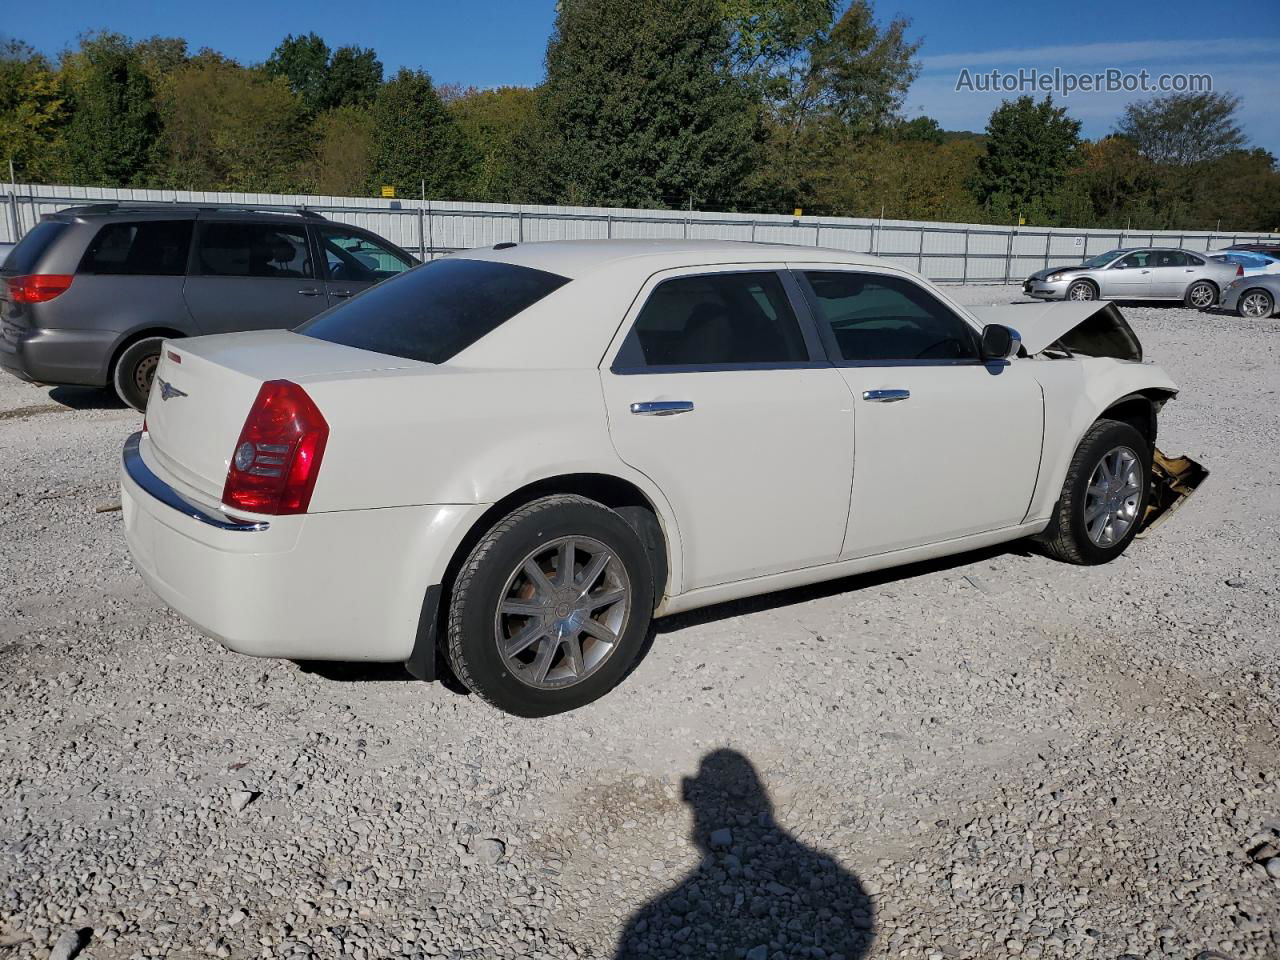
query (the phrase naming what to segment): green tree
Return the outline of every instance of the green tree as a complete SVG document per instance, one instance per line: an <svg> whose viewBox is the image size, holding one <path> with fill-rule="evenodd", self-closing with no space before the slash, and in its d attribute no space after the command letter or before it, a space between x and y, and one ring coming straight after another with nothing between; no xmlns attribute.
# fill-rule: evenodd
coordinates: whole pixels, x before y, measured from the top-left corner
<svg viewBox="0 0 1280 960"><path fill-rule="evenodd" d="M1245 146L1246 138L1236 119L1240 99L1228 93L1175 93L1127 105L1116 130L1134 142L1139 153L1156 163L1186 166L1220 158Z"/></svg>
<svg viewBox="0 0 1280 960"><path fill-rule="evenodd" d="M154 36L134 44L134 50L140 59L143 69L156 89L168 76L190 59L186 39L178 38Z"/></svg>
<svg viewBox="0 0 1280 960"><path fill-rule="evenodd" d="M836 153L866 139L886 135L901 123L900 112L905 95L919 68L915 58L920 44L906 39L910 21L900 17L879 25L869 0L856 0L837 17L829 5L824 19L818 5L801 3L800 12L784 22L796 24L796 31L771 46L772 56L758 58L753 69L767 106L767 152L762 171L751 187L760 204L788 210L794 204L804 206L812 195L816 159L825 156L839 163ZM787 0L773 0L794 10Z"/></svg>
<svg viewBox="0 0 1280 960"><path fill-rule="evenodd" d="M383 79L383 65L374 50L345 45L335 51L329 63L324 86L324 105L326 109L348 106L367 107L374 102Z"/></svg>
<svg viewBox="0 0 1280 960"><path fill-rule="evenodd" d="M56 179L57 160L63 115L63 93L56 74L47 59L27 45L17 40L11 40L0 45L0 165L10 159L23 178L42 180Z"/></svg>
<svg viewBox="0 0 1280 960"><path fill-rule="evenodd" d="M448 199L462 196L471 177L474 155L458 127L436 92L429 76L424 72L402 68L393 78L382 86L372 108L373 132L371 155L372 187L384 184L394 186L400 196L417 197L424 184L428 197Z"/></svg>
<svg viewBox="0 0 1280 960"><path fill-rule="evenodd" d="M1065 108L1055 107L1050 96L1037 104L1029 95L1011 101L1006 101L992 113L986 131L986 153L979 159L973 185L976 198L990 212L1004 219L1034 204L1040 204L1059 188L1076 158L1079 142L1080 123L1068 116Z"/></svg>
<svg viewBox="0 0 1280 960"><path fill-rule="evenodd" d="M124 186L138 182L145 172L159 129L159 118L153 98L153 84L138 53L122 35L105 33L83 37L78 51L64 56L61 71L70 111L65 133L67 173L74 182L87 185Z"/></svg>
<svg viewBox="0 0 1280 960"><path fill-rule="evenodd" d="M355 106L341 106L320 115L314 125L314 144L305 177L311 191L328 196L360 196L368 190L370 178L370 157L373 141L371 116L366 108Z"/></svg>
<svg viewBox="0 0 1280 960"><path fill-rule="evenodd" d="M492 90L465 90L447 98L447 106L478 159L466 194L469 199L492 202L518 202L523 199L524 164L530 139L536 127L537 93L534 89L521 87L503 87Z"/></svg>
<svg viewBox="0 0 1280 960"><path fill-rule="evenodd" d="M287 35L274 50L263 66L268 76L284 78L292 91L299 96L305 109L313 114L325 108L328 92L330 50L326 42L314 32L299 36Z"/></svg>
<svg viewBox="0 0 1280 960"><path fill-rule="evenodd" d="M163 185L180 189L286 193L299 190L303 175L300 168L307 158L309 136L302 104L283 78L269 76L260 70L248 69L216 54L203 53L173 73L165 83L160 100L164 121L158 176Z"/></svg>
<svg viewBox="0 0 1280 960"><path fill-rule="evenodd" d="M533 191L547 201L654 207L692 202L721 207L733 205L743 179L755 165L759 126L754 100L747 84L732 71L731 33L716 0L562 0L547 52L547 79L539 101L539 136L543 138Z"/></svg>

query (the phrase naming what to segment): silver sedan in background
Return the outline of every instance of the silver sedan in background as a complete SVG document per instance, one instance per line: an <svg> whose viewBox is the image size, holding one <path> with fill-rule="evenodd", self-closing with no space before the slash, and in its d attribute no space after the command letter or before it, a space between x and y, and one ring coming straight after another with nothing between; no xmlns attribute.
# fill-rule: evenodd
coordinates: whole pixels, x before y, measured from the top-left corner
<svg viewBox="0 0 1280 960"><path fill-rule="evenodd" d="M1219 306L1226 310L1233 311L1242 317L1252 319L1265 319L1273 315L1280 300L1280 274L1239 276L1229 284L1224 292Z"/></svg>
<svg viewBox="0 0 1280 960"><path fill-rule="evenodd" d="M1023 284L1024 294L1043 299L1096 300L1162 300L1179 301L1192 308L1205 309L1217 303L1222 292L1238 274L1239 266L1215 261L1205 254L1176 248L1145 247L1112 250L1089 259L1079 265L1047 268L1032 274Z"/></svg>

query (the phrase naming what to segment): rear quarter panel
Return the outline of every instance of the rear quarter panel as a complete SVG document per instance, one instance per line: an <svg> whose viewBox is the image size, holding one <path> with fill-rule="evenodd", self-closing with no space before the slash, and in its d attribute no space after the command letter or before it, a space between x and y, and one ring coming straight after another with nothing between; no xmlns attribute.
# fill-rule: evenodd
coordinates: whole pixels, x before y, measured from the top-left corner
<svg viewBox="0 0 1280 960"><path fill-rule="evenodd" d="M619 459L610 438L598 370L569 369L480 370L445 366L335 377L303 384L329 423L330 434L310 510L354 510L426 504L491 504L528 485L557 476L586 473L618 477L637 486L655 507L668 540L672 584L680 583L680 541L673 511L657 485Z"/></svg>

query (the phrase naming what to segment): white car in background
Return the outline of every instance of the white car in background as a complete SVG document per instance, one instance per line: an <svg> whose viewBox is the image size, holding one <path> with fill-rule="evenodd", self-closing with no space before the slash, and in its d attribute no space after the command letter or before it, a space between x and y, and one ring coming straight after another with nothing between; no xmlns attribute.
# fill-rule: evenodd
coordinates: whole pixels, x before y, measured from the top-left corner
<svg viewBox="0 0 1280 960"><path fill-rule="evenodd" d="M1138 530L1149 495L1158 410L1178 389L1158 367L1142 362L1140 345L1114 305L1101 302L966 308L909 270L850 252L731 242L591 241L501 245L436 260L392 279L295 329L192 338L165 344L142 430L125 444L122 475L124 522L136 568L167 604L234 651L295 659L404 661L418 677L435 678L438 662L481 697L514 715L544 715L584 705L615 686L635 661L655 616L1034 536L1054 556L1073 563L1103 563L1121 554Z"/></svg>

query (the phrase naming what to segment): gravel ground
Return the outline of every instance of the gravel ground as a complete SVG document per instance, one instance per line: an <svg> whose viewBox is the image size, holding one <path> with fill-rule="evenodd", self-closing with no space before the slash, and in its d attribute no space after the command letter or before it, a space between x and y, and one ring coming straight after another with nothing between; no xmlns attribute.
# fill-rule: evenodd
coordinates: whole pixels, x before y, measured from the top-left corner
<svg viewBox="0 0 1280 960"><path fill-rule="evenodd" d="M441 686L412 683L399 668L312 668L235 656L201 637L153 599L130 566L115 505L118 450L139 419L98 392L40 389L0 376L0 959L46 957L636 957L795 958L925 957L1280 958L1280 494L1273 460L1280 447L1280 325L1150 305L1125 309L1146 348L1184 387L1162 417L1162 448L1190 453L1214 470L1209 484L1167 524L1107 568L1072 568L1014 546L718 607L661 622L650 654L623 686L589 709L540 722L514 720ZM959 293L970 303L1008 301L1016 290L974 286Z"/></svg>

